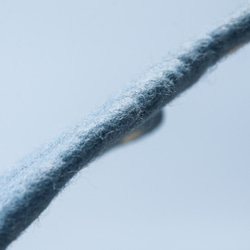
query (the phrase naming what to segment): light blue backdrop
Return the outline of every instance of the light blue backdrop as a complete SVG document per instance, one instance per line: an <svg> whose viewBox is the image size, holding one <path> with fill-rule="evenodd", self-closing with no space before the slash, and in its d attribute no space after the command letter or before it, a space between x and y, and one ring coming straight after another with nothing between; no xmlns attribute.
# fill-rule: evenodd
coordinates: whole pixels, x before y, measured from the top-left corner
<svg viewBox="0 0 250 250"><path fill-rule="evenodd" d="M197 84L165 108L165 120L160 129L148 137L129 145L111 151L81 172L41 216L12 246L12 250L55 250L85 249L92 250L102 249L113 250L173 250L188 249L197 250L250 249L250 85L250 44L222 62ZM9 167L42 143L51 139L78 121L117 90L122 88L167 54L206 30L238 8L244 5L246 1L212 0L208 1L190 0L163 1L158 0L96 1L69 1L55 0L33 1L1 0L0 8L0 172Z"/></svg>

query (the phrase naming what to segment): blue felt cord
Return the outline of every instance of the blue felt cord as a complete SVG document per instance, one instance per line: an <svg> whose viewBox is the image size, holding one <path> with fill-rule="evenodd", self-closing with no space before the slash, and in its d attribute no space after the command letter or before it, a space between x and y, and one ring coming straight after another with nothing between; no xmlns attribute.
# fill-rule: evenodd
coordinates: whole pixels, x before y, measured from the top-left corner
<svg viewBox="0 0 250 250"><path fill-rule="evenodd" d="M247 7L215 29L170 58L165 59L160 63L151 69L142 77L138 81L134 82L125 90L111 99L81 122L74 128L29 156L13 168L3 174L0 178L0 250L4 249L24 231L40 214L71 178L81 169L98 156L115 145L123 141L126 136L137 129L143 131L145 122L159 117L160 109L193 84L205 73L208 68L216 63L223 57L239 46L250 40L250 8Z"/></svg>

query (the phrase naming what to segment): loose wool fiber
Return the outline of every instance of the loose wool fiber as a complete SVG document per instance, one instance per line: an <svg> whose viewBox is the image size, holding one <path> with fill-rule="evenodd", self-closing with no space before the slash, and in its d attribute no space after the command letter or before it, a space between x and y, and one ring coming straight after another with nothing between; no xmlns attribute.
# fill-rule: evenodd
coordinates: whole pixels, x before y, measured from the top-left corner
<svg viewBox="0 0 250 250"><path fill-rule="evenodd" d="M159 113L163 106L168 103L193 84L205 73L208 68L216 63L223 57L239 46L243 45L250 40L250 7L248 6L218 27L178 53L164 60L152 68L142 77L138 81L134 82L122 92L118 94L92 113L71 130L63 134L58 138L30 155L21 162L0 177L0 250L4 249L24 231L40 214L71 178L91 161L113 146L122 141L124 137L140 127L151 118Z"/></svg>

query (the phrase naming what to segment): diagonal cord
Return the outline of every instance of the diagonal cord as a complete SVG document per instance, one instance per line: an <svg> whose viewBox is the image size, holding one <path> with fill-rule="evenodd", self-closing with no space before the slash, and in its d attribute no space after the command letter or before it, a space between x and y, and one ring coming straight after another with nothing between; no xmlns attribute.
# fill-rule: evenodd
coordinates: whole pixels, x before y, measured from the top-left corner
<svg viewBox="0 0 250 250"><path fill-rule="evenodd" d="M74 128L27 157L21 162L0 177L0 250L4 249L14 240L35 220L51 201L75 174L98 156L120 142L126 135L139 128L146 122L159 113L161 108L197 81L206 71L210 67L232 51L250 40L250 7L248 6L216 28L173 56L164 60L152 68L142 77L137 81L132 83L129 87L106 102L103 106L96 110Z"/></svg>

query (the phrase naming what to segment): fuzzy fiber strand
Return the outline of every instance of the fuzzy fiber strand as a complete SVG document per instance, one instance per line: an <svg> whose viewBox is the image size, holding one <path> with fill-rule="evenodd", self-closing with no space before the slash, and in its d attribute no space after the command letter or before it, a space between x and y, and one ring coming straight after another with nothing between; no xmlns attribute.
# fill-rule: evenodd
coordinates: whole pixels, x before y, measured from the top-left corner
<svg viewBox="0 0 250 250"><path fill-rule="evenodd" d="M124 137L140 127L151 118L158 114L163 107L177 96L196 82L208 69L233 50L246 43L250 40L250 10L248 6L210 32L193 42L187 47L156 65L137 81L132 83L123 91L119 93L84 119L71 130L63 134L49 144L42 147L9 170L0 176L0 250L4 249L24 231L41 213L74 175L94 159L121 141Z"/></svg>

